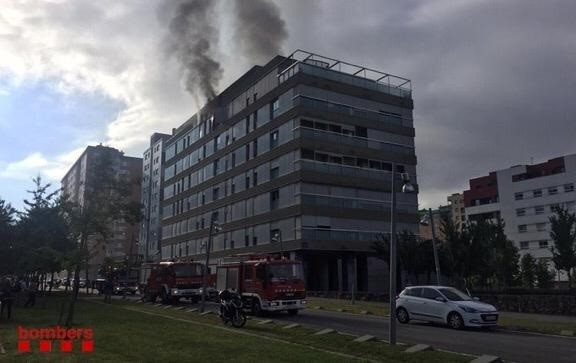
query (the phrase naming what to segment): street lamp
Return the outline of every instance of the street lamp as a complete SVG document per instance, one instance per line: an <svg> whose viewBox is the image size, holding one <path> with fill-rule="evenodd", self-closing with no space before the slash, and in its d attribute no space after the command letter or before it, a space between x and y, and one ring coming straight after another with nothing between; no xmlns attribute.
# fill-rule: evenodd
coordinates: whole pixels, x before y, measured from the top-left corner
<svg viewBox="0 0 576 363"><path fill-rule="evenodd" d="M221 231L221 227L217 220L216 220L214 214L211 219L207 244L205 246L206 251L205 256L206 256L205 263L203 271L203 282L201 300L200 312L204 312L205 308L206 294L209 263L210 253L212 242L213 234Z"/></svg>
<svg viewBox="0 0 576 363"><path fill-rule="evenodd" d="M282 237L281 230L277 230L273 236L272 241L274 243L280 243L281 256L283 259L284 255L283 242Z"/></svg>
<svg viewBox="0 0 576 363"><path fill-rule="evenodd" d="M389 322L389 339L390 345L396 345L396 281L396 273L397 251L396 240L396 190L395 181L397 172L396 171L396 164L392 163L391 180L391 215L390 222L391 226L390 247L390 253L389 274L390 278L389 287L389 303L390 307ZM415 187L410 182L410 178L408 173L400 173L402 181L402 186L401 191L404 193L410 193L415 192Z"/></svg>
<svg viewBox="0 0 576 363"><path fill-rule="evenodd" d="M432 243L434 256L436 275L437 285L441 285L441 277L438 253L436 243L436 238L434 220L431 208L429 208L428 213L424 216L420 222L420 224L426 226L430 225L432 233Z"/></svg>

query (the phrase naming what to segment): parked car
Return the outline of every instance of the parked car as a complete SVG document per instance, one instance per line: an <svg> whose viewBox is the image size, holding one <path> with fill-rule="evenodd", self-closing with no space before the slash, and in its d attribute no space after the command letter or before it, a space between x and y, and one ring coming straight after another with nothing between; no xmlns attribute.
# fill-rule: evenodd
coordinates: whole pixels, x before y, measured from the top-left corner
<svg viewBox="0 0 576 363"><path fill-rule="evenodd" d="M495 307L489 304L478 301L478 298L473 298L466 294L452 287L440 286L415 286L408 287L401 292L397 299L396 317L400 323L407 323L411 320L418 320L445 324L455 329L461 329L465 327L492 327L498 325L499 312Z"/></svg>
<svg viewBox="0 0 576 363"><path fill-rule="evenodd" d="M136 283L120 283L116 285L115 284L113 291L114 294L119 295L124 294L124 292L127 294L135 295L138 290L138 284Z"/></svg>

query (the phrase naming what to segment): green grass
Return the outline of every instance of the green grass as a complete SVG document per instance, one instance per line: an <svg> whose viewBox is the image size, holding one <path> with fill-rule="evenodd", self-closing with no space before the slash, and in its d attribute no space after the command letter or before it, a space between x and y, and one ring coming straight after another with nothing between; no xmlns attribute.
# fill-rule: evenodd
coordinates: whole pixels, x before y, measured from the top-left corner
<svg viewBox="0 0 576 363"><path fill-rule="evenodd" d="M381 316L389 316L389 309L388 304L376 302L357 301L353 305L350 300L332 299L327 298L307 297L308 307L313 309L315 306L319 306L323 309L333 311L337 311L341 309L345 312L359 314L363 311L367 311L374 315Z"/></svg>
<svg viewBox="0 0 576 363"><path fill-rule="evenodd" d="M283 329L277 324L259 325L251 320L244 329L230 331L221 324L216 316L201 316L197 314L116 300L110 305L89 301L79 301L77 307L77 327L92 327L94 331L94 354L75 353L69 354L56 353L44 354L40 353L20 354L16 352L16 333L18 325L29 327L49 327L57 324L60 298L48 298L45 308L23 309L18 307L14 312L14 320L8 324L0 323L0 340L7 351L7 355L0 355L0 361L15 362L147 362L160 361L165 362L233 360L242 362L255 361L293 362L309 361L330 362L354 361L354 357L338 355L329 352L337 352L370 360L393 362L462 362L470 360L462 356L439 352L427 352L410 355L401 352L404 347L393 347L381 342L355 343L350 336L335 334L324 336L311 336L313 330L305 328Z"/></svg>

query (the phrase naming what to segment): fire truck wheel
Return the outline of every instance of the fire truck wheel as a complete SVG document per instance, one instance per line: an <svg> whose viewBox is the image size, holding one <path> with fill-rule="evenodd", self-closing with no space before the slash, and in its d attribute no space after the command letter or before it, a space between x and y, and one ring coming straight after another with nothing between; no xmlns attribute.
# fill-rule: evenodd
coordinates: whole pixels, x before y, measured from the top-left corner
<svg viewBox="0 0 576 363"><path fill-rule="evenodd" d="M299 310L297 309L290 309L292 310L288 310L288 314L291 316L294 316L298 314Z"/></svg>
<svg viewBox="0 0 576 363"><path fill-rule="evenodd" d="M262 316L263 314L263 313L260 302L258 299L254 298L252 301L252 314L255 316Z"/></svg>
<svg viewBox="0 0 576 363"><path fill-rule="evenodd" d="M161 300L162 304L166 305L171 303L170 298L165 291L162 291L161 296Z"/></svg>

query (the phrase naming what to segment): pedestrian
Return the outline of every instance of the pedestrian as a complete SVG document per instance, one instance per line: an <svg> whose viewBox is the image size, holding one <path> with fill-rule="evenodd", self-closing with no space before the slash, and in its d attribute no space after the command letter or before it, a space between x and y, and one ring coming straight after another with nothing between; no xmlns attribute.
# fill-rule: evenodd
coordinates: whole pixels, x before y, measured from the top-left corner
<svg viewBox="0 0 576 363"><path fill-rule="evenodd" d="M112 279L111 277L107 277L106 281L104 283L104 302L107 303L111 303L111 299L113 290L113 284Z"/></svg>
<svg viewBox="0 0 576 363"><path fill-rule="evenodd" d="M4 317L5 310L7 315L7 320L11 320L12 306L14 299L13 290L14 290L11 282L8 278L4 278L0 283L0 320Z"/></svg>
<svg viewBox="0 0 576 363"><path fill-rule="evenodd" d="M38 291L38 282L37 278L35 278L29 283L28 290L28 297L24 307L32 307L35 305L36 299L36 295Z"/></svg>

